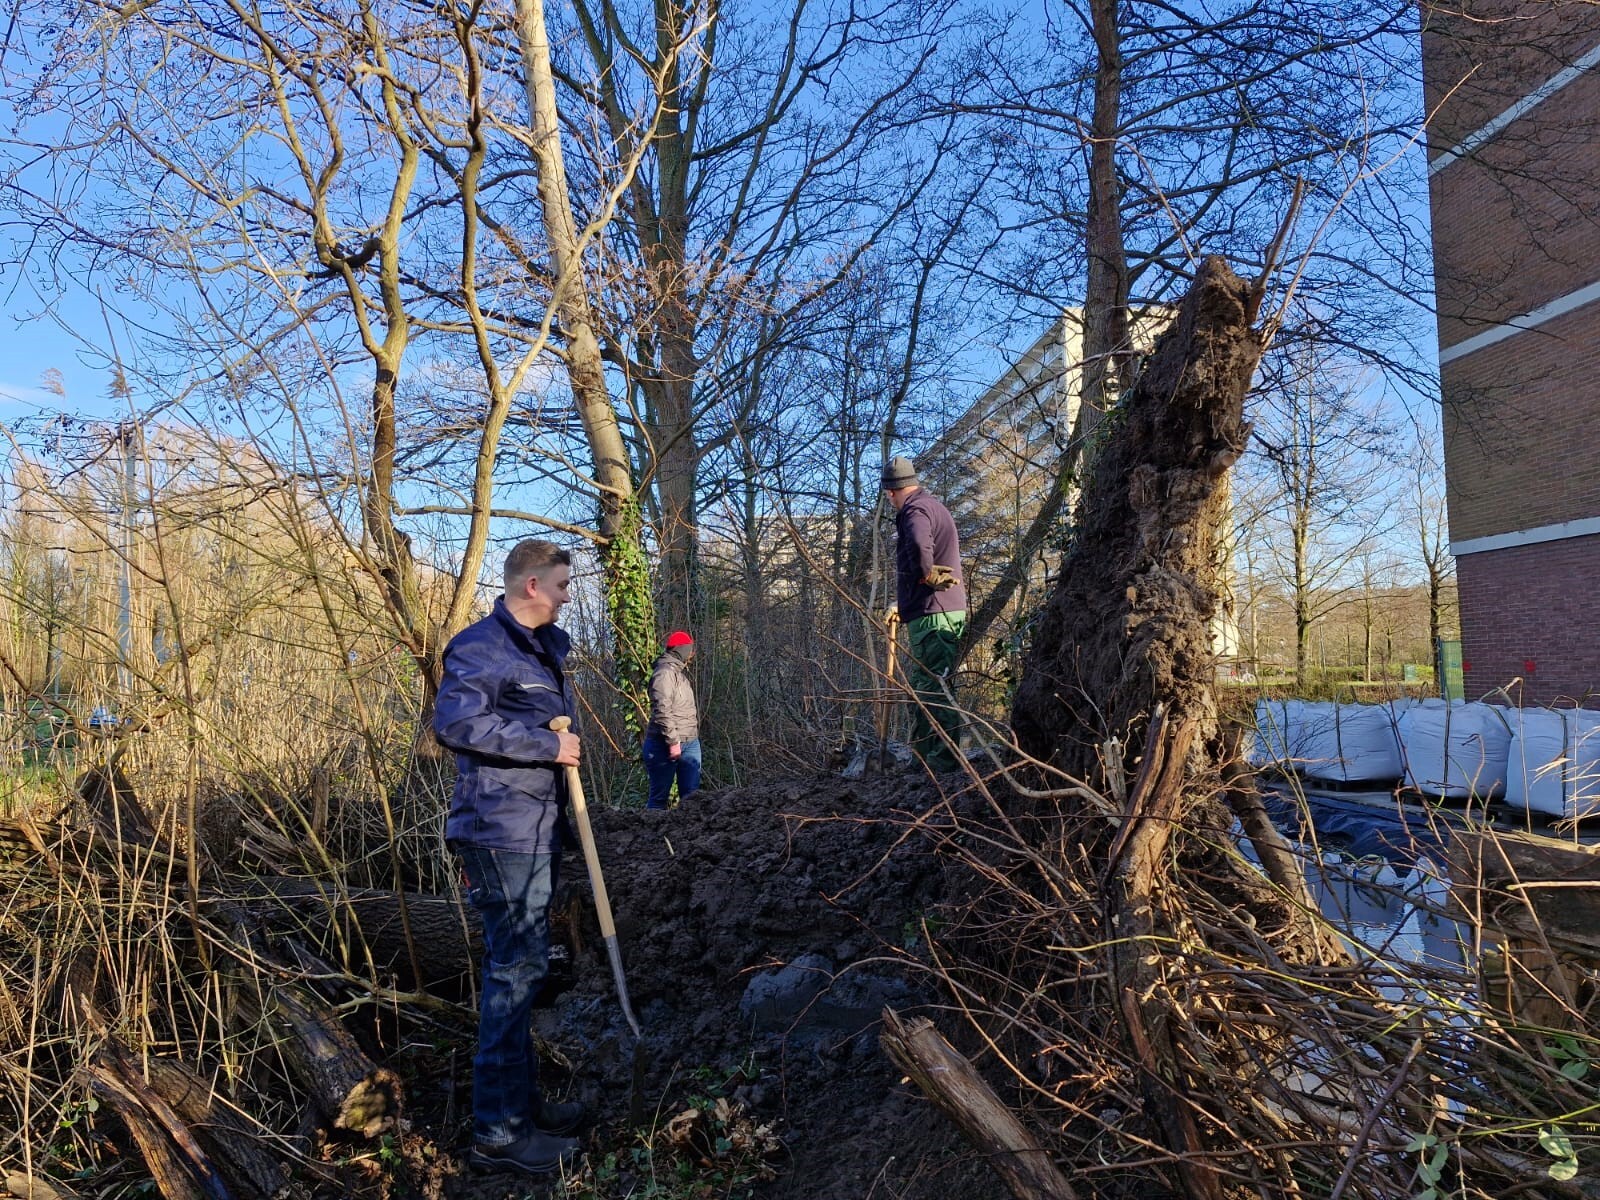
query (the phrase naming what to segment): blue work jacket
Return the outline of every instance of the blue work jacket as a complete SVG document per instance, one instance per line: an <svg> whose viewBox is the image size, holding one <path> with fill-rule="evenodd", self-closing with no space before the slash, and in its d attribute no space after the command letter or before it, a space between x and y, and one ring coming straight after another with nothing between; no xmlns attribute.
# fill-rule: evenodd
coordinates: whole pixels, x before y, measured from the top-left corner
<svg viewBox="0 0 1600 1200"><path fill-rule="evenodd" d="M492 613L458 633L445 648L442 681L432 724L439 742L456 752L458 777L446 826L446 840L523 853L545 853L557 848L567 836L565 810L567 795L565 768L555 763L560 743L548 724L560 715L576 718L575 702L563 668L571 638L553 623L533 631L517 622L499 597Z"/></svg>

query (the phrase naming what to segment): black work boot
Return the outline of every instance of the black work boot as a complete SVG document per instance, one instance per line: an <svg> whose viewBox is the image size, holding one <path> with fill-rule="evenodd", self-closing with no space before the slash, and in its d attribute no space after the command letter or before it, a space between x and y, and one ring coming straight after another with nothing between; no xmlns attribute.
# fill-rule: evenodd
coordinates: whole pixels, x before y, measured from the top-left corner
<svg viewBox="0 0 1600 1200"><path fill-rule="evenodd" d="M537 1130L547 1134L564 1136L572 1134L581 1127L588 1115L584 1106L578 1102L556 1102L542 1097L533 1112L533 1123Z"/></svg>
<svg viewBox="0 0 1600 1200"><path fill-rule="evenodd" d="M579 1143L574 1139L554 1136L537 1130L520 1141L503 1146L476 1145L468 1158L469 1164L477 1169L517 1171L532 1176L549 1175L562 1168L574 1166L578 1157Z"/></svg>

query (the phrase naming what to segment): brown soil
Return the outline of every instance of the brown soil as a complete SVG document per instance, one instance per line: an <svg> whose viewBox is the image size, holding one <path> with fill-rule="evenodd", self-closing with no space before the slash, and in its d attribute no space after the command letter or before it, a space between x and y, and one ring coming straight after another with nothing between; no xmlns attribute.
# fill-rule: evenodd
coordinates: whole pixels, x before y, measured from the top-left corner
<svg viewBox="0 0 1600 1200"><path fill-rule="evenodd" d="M901 1079L877 1044L878 1015L886 1002L903 1012L927 1011L938 991L924 967L919 923L961 887L934 844L952 823L931 780L915 774L854 781L823 775L706 794L671 812L606 811L594 818L632 1001L643 1028L644 1125L659 1128L693 1097L719 1092L745 1106L754 1122L772 1122L784 1149L772 1162L778 1176L752 1194L773 1198L870 1197L913 1199L995 1195L1001 1185L925 1100ZM575 984L537 1017L536 1029L570 1064L570 1072L546 1063L545 1081L554 1093L591 1104L599 1120L587 1140L592 1162L639 1141L628 1125L634 1054L587 894L581 855L574 850L563 862L563 894L581 896ZM452 1163L467 1148L471 1046L449 1047L449 1066L438 1054L411 1057L412 1161L435 1159L422 1193L475 1200L530 1195L527 1185L511 1176L469 1174ZM771 987L783 967L814 983L815 995L788 1012ZM959 1021L944 1020L945 1032L959 1037Z"/></svg>

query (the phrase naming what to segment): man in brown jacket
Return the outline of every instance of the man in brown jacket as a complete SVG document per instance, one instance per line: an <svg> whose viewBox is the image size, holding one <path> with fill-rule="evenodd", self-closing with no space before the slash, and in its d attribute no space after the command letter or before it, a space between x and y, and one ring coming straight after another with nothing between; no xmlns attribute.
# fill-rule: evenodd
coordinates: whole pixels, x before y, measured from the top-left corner
<svg viewBox="0 0 1600 1200"><path fill-rule="evenodd" d="M688 667L695 650L693 638L681 629L668 635L665 652L656 661L650 686L651 716L643 741L643 756L649 782L648 809L665 809L675 780L681 804L699 788L701 772L701 753L696 702Z"/></svg>
<svg viewBox="0 0 1600 1200"><path fill-rule="evenodd" d="M886 464L880 482L896 514L897 543L896 550L897 612L909 635L912 663L909 679L918 701L913 715L915 751L931 771L951 772L961 765L951 747L960 745L961 717L951 703L954 670L965 630L967 602L957 530L947 507L922 487L911 459L897 455Z"/></svg>

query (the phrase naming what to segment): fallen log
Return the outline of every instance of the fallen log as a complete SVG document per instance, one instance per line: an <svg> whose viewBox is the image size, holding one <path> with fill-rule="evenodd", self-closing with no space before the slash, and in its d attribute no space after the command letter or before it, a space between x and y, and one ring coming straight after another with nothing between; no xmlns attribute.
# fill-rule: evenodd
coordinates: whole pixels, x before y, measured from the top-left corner
<svg viewBox="0 0 1600 1200"><path fill-rule="evenodd" d="M149 1085L190 1128L240 1200L283 1200L303 1194L292 1185L285 1167L262 1147L263 1128L226 1104L217 1094L215 1088L186 1065L171 1059L151 1059L145 1064Z"/></svg>
<svg viewBox="0 0 1600 1200"><path fill-rule="evenodd" d="M239 990L240 1004L247 1016L266 1021L279 1036L277 1046L287 1068L306 1090L319 1112L336 1129L370 1138L395 1128L403 1106L402 1084L395 1072L375 1064L322 1001L306 989L287 982L273 982L259 994L246 987Z"/></svg>
<svg viewBox="0 0 1600 1200"><path fill-rule="evenodd" d="M449 897L418 893L399 894L384 889L344 889L339 892L314 879L253 877L246 880L230 880L226 903L247 906L254 918L275 932L293 931L306 935L321 954L338 961L340 946L348 947L348 969L361 970L369 964L395 972L414 986L430 988L463 983L474 974L482 948L481 924L475 912ZM413 979L401 904L409 920L423 975Z"/></svg>
<svg viewBox="0 0 1600 1200"><path fill-rule="evenodd" d="M129 1132L162 1196L169 1200L234 1200L215 1165L171 1106L149 1088L113 1042L84 1064L92 1093L115 1112Z"/></svg>
<svg viewBox="0 0 1600 1200"><path fill-rule="evenodd" d="M968 1140L983 1153L1017 1200L1076 1200L1076 1193L1046 1150L990 1088L965 1057L955 1050L926 1018L907 1025L891 1007L883 1009L883 1030L879 1040L892 1060L912 1077L922 1091L954 1122Z"/></svg>

